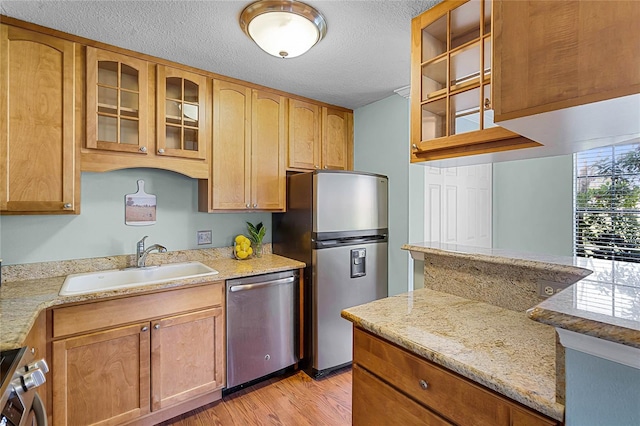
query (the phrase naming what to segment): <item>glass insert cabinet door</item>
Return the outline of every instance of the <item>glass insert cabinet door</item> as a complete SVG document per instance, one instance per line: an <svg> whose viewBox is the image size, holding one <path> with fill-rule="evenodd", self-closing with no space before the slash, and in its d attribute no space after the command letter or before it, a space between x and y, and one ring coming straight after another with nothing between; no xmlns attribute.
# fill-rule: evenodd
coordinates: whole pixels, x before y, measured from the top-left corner
<svg viewBox="0 0 640 426"><path fill-rule="evenodd" d="M466 133L494 127L491 108L491 0L471 0L467 2L456 2L458 6L436 16L421 29L419 41L414 39L414 49L417 41L420 45L420 77L419 86L420 108L420 140L424 141Z"/></svg>
<svg viewBox="0 0 640 426"><path fill-rule="evenodd" d="M157 71L157 100L158 104L157 119L157 155L199 159L206 159L205 129L206 125L206 92L207 80L204 76L158 64Z"/></svg>
<svg viewBox="0 0 640 426"><path fill-rule="evenodd" d="M86 47L87 65L87 148L147 154L148 73L147 62L127 56L90 47Z"/></svg>

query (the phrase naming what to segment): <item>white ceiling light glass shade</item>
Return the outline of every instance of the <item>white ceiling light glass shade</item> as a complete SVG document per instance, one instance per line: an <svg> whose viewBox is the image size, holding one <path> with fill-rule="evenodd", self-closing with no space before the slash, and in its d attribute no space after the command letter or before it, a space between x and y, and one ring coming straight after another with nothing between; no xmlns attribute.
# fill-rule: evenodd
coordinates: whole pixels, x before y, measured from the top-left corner
<svg viewBox="0 0 640 426"><path fill-rule="evenodd" d="M240 25L245 33L254 40L257 45L266 52L274 56L284 58L292 58L302 55L324 37L327 27L324 17L316 10L310 6L297 1L277 0L261 0L246 7L240 17Z"/></svg>

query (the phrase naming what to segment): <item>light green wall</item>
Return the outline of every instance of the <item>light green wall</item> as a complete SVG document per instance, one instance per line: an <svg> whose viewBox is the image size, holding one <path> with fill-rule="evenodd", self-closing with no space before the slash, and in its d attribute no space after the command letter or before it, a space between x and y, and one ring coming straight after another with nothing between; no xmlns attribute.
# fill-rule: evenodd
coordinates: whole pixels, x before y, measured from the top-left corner
<svg viewBox="0 0 640 426"><path fill-rule="evenodd" d="M568 256L572 256L573 210L573 159L571 154L563 156L498 163L493 164L493 247L507 249Z"/></svg>
<svg viewBox="0 0 640 426"><path fill-rule="evenodd" d="M408 240L409 174L409 100L397 95L393 95L384 99L361 108L354 111L354 170L383 174L389 176L389 280L388 287L390 295L406 292L408 279L408 253L400 248Z"/></svg>
<svg viewBox="0 0 640 426"><path fill-rule="evenodd" d="M636 426L640 424L640 370L571 349L566 349L565 357L566 361L566 406L565 410L566 426Z"/></svg>
<svg viewBox="0 0 640 426"><path fill-rule="evenodd" d="M130 169L105 173L83 173L81 180L81 214L72 216L52 215L17 216L1 216L0 239L4 265L127 254L135 253L136 241L148 234L147 244L160 243L170 251L189 249L231 246L235 235L246 232L245 220L254 223L262 221L268 229L265 242L271 241L271 213L230 213L210 214L197 212L197 180L175 173L156 169ZM144 179L146 192L157 195L157 223L149 226L127 226L124 222L124 195L137 192L137 179ZM197 230L212 230L212 245L197 246L196 237Z"/></svg>
<svg viewBox="0 0 640 426"><path fill-rule="evenodd" d="M407 146L409 139L409 100L394 95L354 111L355 135L354 149L355 169L385 174L390 177L390 224L389 295L405 291L407 280L413 279L417 288L421 286L423 262L416 262L413 272L409 272L407 254L398 248L406 242L421 243L424 233L424 167L420 165L410 165ZM573 191L573 161L571 155L555 157L498 163L493 164L493 247L498 248L572 256L573 211L572 201Z"/></svg>

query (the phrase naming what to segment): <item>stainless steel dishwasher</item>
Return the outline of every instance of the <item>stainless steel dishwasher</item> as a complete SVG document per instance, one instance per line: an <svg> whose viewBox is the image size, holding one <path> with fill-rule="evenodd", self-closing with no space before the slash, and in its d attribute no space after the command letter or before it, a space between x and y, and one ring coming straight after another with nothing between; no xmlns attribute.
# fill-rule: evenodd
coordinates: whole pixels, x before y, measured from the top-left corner
<svg viewBox="0 0 640 426"><path fill-rule="evenodd" d="M296 333L297 292L298 271L287 271L226 281L226 311L227 361L227 390L281 370L294 364L298 361L295 350L297 338Z"/></svg>

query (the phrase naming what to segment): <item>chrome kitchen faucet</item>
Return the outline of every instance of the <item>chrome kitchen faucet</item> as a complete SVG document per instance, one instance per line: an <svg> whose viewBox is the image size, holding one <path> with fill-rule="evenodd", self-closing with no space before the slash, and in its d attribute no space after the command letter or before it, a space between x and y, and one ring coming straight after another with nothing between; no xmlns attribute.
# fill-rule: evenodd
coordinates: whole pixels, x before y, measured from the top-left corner
<svg viewBox="0 0 640 426"><path fill-rule="evenodd" d="M151 251L156 250L160 253L164 253L168 250L163 245L155 244L145 249L145 240L149 236L144 236L141 240L137 242L136 263L136 267L141 268L146 267L146 260L147 256Z"/></svg>

